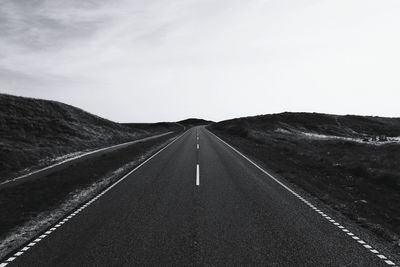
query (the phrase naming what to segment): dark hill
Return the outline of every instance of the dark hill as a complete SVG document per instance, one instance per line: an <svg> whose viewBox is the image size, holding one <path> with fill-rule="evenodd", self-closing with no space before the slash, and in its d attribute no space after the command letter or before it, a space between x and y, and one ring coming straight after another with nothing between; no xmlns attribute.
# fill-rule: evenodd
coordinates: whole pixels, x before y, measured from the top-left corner
<svg viewBox="0 0 400 267"><path fill-rule="evenodd" d="M188 128L196 126L205 125L211 124L215 122L213 122L208 120L194 118L190 118L177 122L182 125L183 125Z"/></svg>
<svg viewBox="0 0 400 267"><path fill-rule="evenodd" d="M300 131L314 133L347 137L377 136L381 135L390 136L400 136L400 118L390 118L366 116L362 116L348 115L344 116L315 113L292 113L286 112L284 113L247 117L223 121L212 126L213 128L226 130L236 132L244 132L253 130L266 131L281 129L289 131Z"/></svg>

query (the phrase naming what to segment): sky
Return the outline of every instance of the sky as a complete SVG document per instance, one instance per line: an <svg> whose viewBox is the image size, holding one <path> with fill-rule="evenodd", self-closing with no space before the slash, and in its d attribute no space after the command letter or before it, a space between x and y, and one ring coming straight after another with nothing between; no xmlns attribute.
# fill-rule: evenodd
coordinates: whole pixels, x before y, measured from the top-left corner
<svg viewBox="0 0 400 267"><path fill-rule="evenodd" d="M298 112L319 112L335 114L352 114L400 117L400 0L390 0L174 0L0 0L0 93L55 100L73 105L100 116L119 122L141 122L174 121L194 117L218 121L230 118L287 111Z"/></svg>

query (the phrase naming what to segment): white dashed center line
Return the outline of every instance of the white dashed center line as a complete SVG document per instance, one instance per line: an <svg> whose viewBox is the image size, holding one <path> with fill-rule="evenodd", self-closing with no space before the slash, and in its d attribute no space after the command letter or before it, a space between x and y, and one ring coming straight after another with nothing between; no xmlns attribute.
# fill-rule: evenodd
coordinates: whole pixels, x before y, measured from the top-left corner
<svg viewBox="0 0 400 267"><path fill-rule="evenodd" d="M196 186L199 186L200 184L200 175L199 164L197 164L196 167Z"/></svg>

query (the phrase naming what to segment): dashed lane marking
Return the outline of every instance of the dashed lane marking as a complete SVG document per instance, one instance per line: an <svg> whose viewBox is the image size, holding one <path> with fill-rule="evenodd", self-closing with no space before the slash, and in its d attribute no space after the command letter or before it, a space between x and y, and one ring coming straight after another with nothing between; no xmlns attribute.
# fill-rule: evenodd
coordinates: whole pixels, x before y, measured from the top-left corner
<svg viewBox="0 0 400 267"><path fill-rule="evenodd" d="M196 166L196 186L199 186L200 184L200 168L198 163Z"/></svg>

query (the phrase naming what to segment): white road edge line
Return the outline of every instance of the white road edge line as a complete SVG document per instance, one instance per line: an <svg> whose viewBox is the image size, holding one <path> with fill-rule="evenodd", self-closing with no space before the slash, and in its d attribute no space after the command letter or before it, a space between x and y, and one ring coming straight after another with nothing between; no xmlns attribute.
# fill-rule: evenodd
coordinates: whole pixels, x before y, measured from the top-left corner
<svg viewBox="0 0 400 267"><path fill-rule="evenodd" d="M304 198L302 197L297 193L272 175L250 159L242 153L210 131L207 128L206 130L224 144L230 148L244 158L261 171L277 183L287 190L296 197L300 200L304 200ZM364 242L362 245L373 253L377 253L378 252L369 245ZM378 257L382 260L388 265L395 266L396 264L392 261L388 260L384 260L380 257ZM321 211L322 210L312 208L315 212L319 214L323 217L327 215ZM341 229L345 232L349 232L348 230L343 227L343 226L339 225L337 225L336 221L335 223L331 223ZM387 257L382 254L379 256L384 256L385 258Z"/></svg>
<svg viewBox="0 0 400 267"><path fill-rule="evenodd" d="M199 186L200 184L200 168L198 163L196 166L196 186Z"/></svg>
<svg viewBox="0 0 400 267"><path fill-rule="evenodd" d="M102 196L133 173L153 158L171 145L185 134L188 132L186 131L175 138L169 143L136 167L111 185L86 202L86 203L82 204L77 208L69 213L69 214L65 216L48 228L45 234L41 233L34 237L33 239L37 239L40 234L41 240L42 240L58 228L63 225L59 225L60 220L63 220L64 217L67 218L74 214L76 214L90 205L87 203L91 203L99 198L99 196ZM17 252L13 251L11 256L1 259L0 263L0 267L6 266L9 262L22 255L28 250L40 242L32 243L32 241L28 241L23 244L21 249Z"/></svg>

